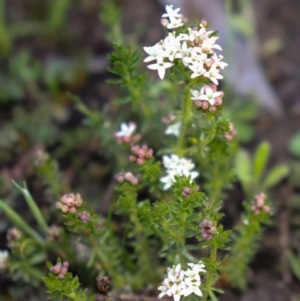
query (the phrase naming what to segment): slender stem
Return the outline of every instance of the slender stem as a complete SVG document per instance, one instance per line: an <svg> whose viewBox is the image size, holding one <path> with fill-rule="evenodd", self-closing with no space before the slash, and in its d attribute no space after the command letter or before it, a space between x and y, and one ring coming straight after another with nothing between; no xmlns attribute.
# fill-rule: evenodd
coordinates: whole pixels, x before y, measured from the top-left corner
<svg viewBox="0 0 300 301"><path fill-rule="evenodd" d="M97 256L103 269L107 271L110 276L114 279L116 286L121 287L123 283L123 282L121 278L109 263L109 260L106 259L100 249L93 236L89 236L89 240L92 247L92 248Z"/></svg>
<svg viewBox="0 0 300 301"><path fill-rule="evenodd" d="M176 151L180 156L184 151L185 145L185 136L188 123L191 118L192 102L190 98L190 94L191 95L189 86L187 86L184 92L184 96L182 108L182 119L181 123L180 132L177 142Z"/></svg>
<svg viewBox="0 0 300 301"><path fill-rule="evenodd" d="M212 284L213 280L214 273L214 269L210 268L207 273L207 278L205 286L205 292L203 296L203 301L206 301L208 296L211 289ZM216 243L214 243L211 249L210 257L210 261L212 262L216 262L217 251L217 247Z"/></svg>

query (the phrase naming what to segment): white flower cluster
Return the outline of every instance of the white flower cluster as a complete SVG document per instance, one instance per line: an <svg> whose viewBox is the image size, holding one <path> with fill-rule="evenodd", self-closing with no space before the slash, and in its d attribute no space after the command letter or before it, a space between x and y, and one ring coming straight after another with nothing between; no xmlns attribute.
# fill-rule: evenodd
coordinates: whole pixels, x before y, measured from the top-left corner
<svg viewBox="0 0 300 301"><path fill-rule="evenodd" d="M181 266L179 263L176 267L168 268L167 272L167 276L162 283L157 289L161 292L157 298L161 298L165 295L171 297L172 295L175 301L179 301L182 296L187 296L193 293L201 297L202 293L199 287L201 284L201 279L199 273L201 272L206 273L204 264L200 261L198 264L188 263L189 269L185 270L181 270Z"/></svg>
<svg viewBox="0 0 300 301"><path fill-rule="evenodd" d="M179 158L177 155L173 154L169 156L163 156L163 164L166 169L167 173L167 175L166 176L161 178L160 181L165 184L163 189L166 190L170 188L175 181L175 176L189 176L191 180L195 179L199 174L199 173L195 171L191 171L194 169L195 165L191 160L183 158Z"/></svg>
<svg viewBox="0 0 300 301"><path fill-rule="evenodd" d="M215 53L214 49L222 50L220 46L216 44L218 37L213 35L213 31L207 31L207 22L202 22L198 27L188 28L188 33L179 33L176 31L170 32L166 38L155 45L151 47L144 47L145 52L149 55L144 61L145 62L155 61L157 62L148 66L149 69L157 70L160 78L163 79L165 75L165 70L173 66L174 64L174 60L180 59L184 66L188 68L192 71L191 78L202 76L208 79L215 84L218 85L218 80L223 78L219 71L228 65L221 61L224 57ZM179 12L180 8L173 9L172 5L166 7L167 13L161 17L168 17L171 21L165 26L169 29L177 28L184 25L184 17Z"/></svg>

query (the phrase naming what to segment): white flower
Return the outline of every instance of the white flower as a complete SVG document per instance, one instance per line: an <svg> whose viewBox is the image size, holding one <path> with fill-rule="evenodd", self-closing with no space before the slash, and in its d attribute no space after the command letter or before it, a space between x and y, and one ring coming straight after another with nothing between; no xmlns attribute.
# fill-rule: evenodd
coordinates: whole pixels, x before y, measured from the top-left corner
<svg viewBox="0 0 300 301"><path fill-rule="evenodd" d="M169 33L169 34L165 39L162 45L162 50L160 55L163 57L168 58L172 63L177 53L180 49L180 41L171 33Z"/></svg>
<svg viewBox="0 0 300 301"><path fill-rule="evenodd" d="M193 293L201 297L202 293L200 289L201 281L200 277L199 272L206 272L203 265L201 261L197 264L189 263L187 264L191 267L184 271L181 269L181 265L179 263L176 267L168 268L167 271L167 276L162 283L157 289L162 292L157 296L160 298L166 295L169 296L173 296L174 301L179 301L182 296L187 296Z"/></svg>
<svg viewBox="0 0 300 301"><path fill-rule="evenodd" d="M115 136L118 137L130 137L132 135L136 128L136 124L133 122L129 122L128 124L124 123L121 124L121 129L120 131L115 133Z"/></svg>
<svg viewBox="0 0 300 301"><path fill-rule="evenodd" d="M222 98L224 93L221 91L215 91L208 85L203 85L200 91L195 90L191 90L193 97L191 97L192 100L196 100L205 101L209 102L210 105L214 105L215 104L215 100L219 98Z"/></svg>
<svg viewBox="0 0 300 301"><path fill-rule="evenodd" d="M152 64L148 66L148 68L154 70L158 70L158 74L161 79L163 79L165 74L165 69L169 68L175 64L168 62L164 62L162 57L157 57L157 62L156 64Z"/></svg>
<svg viewBox="0 0 300 301"><path fill-rule="evenodd" d="M221 55L218 56L214 53L212 57L213 63L213 65L217 68L219 68L223 70L227 65L228 67L228 64L224 62L221 62L221 61L223 58L223 56Z"/></svg>
<svg viewBox="0 0 300 301"><path fill-rule="evenodd" d="M2 269L6 267L8 258L9 256L9 254L7 250L0 250L0 269Z"/></svg>
<svg viewBox="0 0 300 301"><path fill-rule="evenodd" d="M143 47L143 48L149 55L148 57L144 59L144 62L149 62L153 60L156 60L159 55L160 55L162 51L162 47L161 44L158 43L153 46L147 47Z"/></svg>
<svg viewBox="0 0 300 301"><path fill-rule="evenodd" d="M214 66L216 65L214 65L209 69L210 70L205 72L204 71L203 76L209 78L214 84L218 85L218 79L223 79L223 76L219 73L219 69Z"/></svg>
<svg viewBox="0 0 300 301"><path fill-rule="evenodd" d="M180 18L182 15L179 13L178 13L180 10L180 8L173 9L173 5L166 5L166 9L167 13L163 14L162 17L175 18Z"/></svg>
<svg viewBox="0 0 300 301"><path fill-rule="evenodd" d="M178 137L180 132L181 122L179 122L172 124L168 125L167 129L165 130L165 134L168 135L173 135L177 137Z"/></svg>
<svg viewBox="0 0 300 301"><path fill-rule="evenodd" d="M163 189L166 190L170 188L175 181L175 176L183 176L190 177L191 181L195 179L199 174L198 172L192 170L195 166L195 165L191 160L183 158L179 158L177 155L173 154L169 156L163 156L163 164L166 169L167 173L167 175L166 176L161 178L160 181L165 184L164 185Z"/></svg>
<svg viewBox="0 0 300 301"><path fill-rule="evenodd" d="M201 262L203 261L199 261L197 264L189 263L186 265L190 266L191 270L196 273L203 272L205 273L206 272L205 267L205 265Z"/></svg>
<svg viewBox="0 0 300 301"><path fill-rule="evenodd" d="M173 283L181 283L184 277L184 272L181 268L181 264L177 264L177 266L172 268L168 268L167 271L168 279Z"/></svg>
<svg viewBox="0 0 300 301"><path fill-rule="evenodd" d="M171 18L170 16L170 22L167 26L168 29L172 29L180 27L184 25L183 20L182 18L176 19L178 18Z"/></svg>
<svg viewBox="0 0 300 301"><path fill-rule="evenodd" d="M198 61L200 62L197 62L191 65L189 65L189 67L193 72L191 76L191 78L195 78L203 75L206 73L206 68L205 70L204 65L202 61Z"/></svg>

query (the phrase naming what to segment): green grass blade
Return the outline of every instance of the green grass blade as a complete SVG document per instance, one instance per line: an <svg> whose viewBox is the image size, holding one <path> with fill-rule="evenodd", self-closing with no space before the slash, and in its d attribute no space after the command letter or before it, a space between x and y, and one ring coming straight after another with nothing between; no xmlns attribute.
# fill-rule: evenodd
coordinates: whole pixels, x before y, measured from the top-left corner
<svg viewBox="0 0 300 301"><path fill-rule="evenodd" d="M46 222L43 216L36 203L33 199L30 193L27 188L25 182L24 184L24 188L20 187L15 181L12 181L13 183L23 195L32 213L41 229L46 235L48 227Z"/></svg>
<svg viewBox="0 0 300 301"><path fill-rule="evenodd" d="M31 237L36 241L41 244L44 244L43 238L26 223L18 213L17 213L4 202L5 201L0 200L0 209L1 209L6 213L8 217L17 228Z"/></svg>

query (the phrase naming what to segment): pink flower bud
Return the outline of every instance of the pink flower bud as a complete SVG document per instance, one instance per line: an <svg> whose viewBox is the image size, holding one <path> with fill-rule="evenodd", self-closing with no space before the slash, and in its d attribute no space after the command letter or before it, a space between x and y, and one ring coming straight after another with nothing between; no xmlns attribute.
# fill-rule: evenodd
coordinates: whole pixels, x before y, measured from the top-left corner
<svg viewBox="0 0 300 301"><path fill-rule="evenodd" d="M217 108L215 106L211 106L209 109L210 112L213 113L215 112Z"/></svg>
<svg viewBox="0 0 300 301"><path fill-rule="evenodd" d="M68 268L66 267L62 267L61 272L61 274L65 275L68 271Z"/></svg>
<svg viewBox="0 0 300 301"><path fill-rule="evenodd" d="M61 263L57 263L57 264L51 267L50 270L51 272L55 274L59 274L61 270L62 266L61 267Z"/></svg>
<svg viewBox="0 0 300 301"><path fill-rule="evenodd" d="M169 23L169 21L168 20L163 18L162 20L161 18L161 22L162 26L167 27Z"/></svg>
<svg viewBox="0 0 300 301"><path fill-rule="evenodd" d="M139 146L136 145L132 147L131 150L133 154L137 155L139 150Z"/></svg>
<svg viewBox="0 0 300 301"><path fill-rule="evenodd" d="M57 209L61 209L63 205L62 203L58 202L57 201L55 206Z"/></svg>
<svg viewBox="0 0 300 301"><path fill-rule="evenodd" d="M148 150L145 155L146 158L148 159L152 157L153 155L153 150L152 149L148 149Z"/></svg>
<svg viewBox="0 0 300 301"><path fill-rule="evenodd" d="M76 212L76 208L75 207L71 207L69 210L69 211L71 214L75 214Z"/></svg>
<svg viewBox="0 0 300 301"><path fill-rule="evenodd" d="M209 85L213 91L214 92L218 91L217 90L217 86L215 84L211 84Z"/></svg>
<svg viewBox="0 0 300 301"><path fill-rule="evenodd" d="M256 201L256 206L260 208L264 206L264 200L260 198L257 198Z"/></svg>
<svg viewBox="0 0 300 301"><path fill-rule="evenodd" d="M138 179L136 178L132 178L134 179L130 179L132 180L130 181L132 185L136 185L138 183Z"/></svg>
<svg viewBox="0 0 300 301"><path fill-rule="evenodd" d="M139 157L136 161L137 164L140 165L144 163L144 159L140 158Z"/></svg>
<svg viewBox="0 0 300 301"><path fill-rule="evenodd" d="M209 105L210 104L206 101L202 101L202 104L201 105L203 110L204 110L208 109Z"/></svg>
<svg viewBox="0 0 300 301"><path fill-rule="evenodd" d="M63 279L65 276L65 275L61 273L57 276L59 279Z"/></svg>
<svg viewBox="0 0 300 301"><path fill-rule="evenodd" d="M125 143L129 143L130 141L130 136L124 136L123 139L124 144Z"/></svg>
<svg viewBox="0 0 300 301"><path fill-rule="evenodd" d="M216 233L217 230L216 227L215 228L214 226L210 228L210 233L212 234Z"/></svg>
<svg viewBox="0 0 300 301"><path fill-rule="evenodd" d="M136 157L131 155L130 157L129 155L129 161L134 162L138 161L137 160L137 158Z"/></svg>
<svg viewBox="0 0 300 301"><path fill-rule="evenodd" d="M62 264L63 267L67 267L68 269L69 266L69 262L68 261L64 261Z"/></svg>
<svg viewBox="0 0 300 301"><path fill-rule="evenodd" d="M222 103L222 99L219 97L215 99L214 104L216 106L220 106Z"/></svg>
<svg viewBox="0 0 300 301"><path fill-rule="evenodd" d="M198 100L195 100L194 102L197 108L201 108L202 106L202 101Z"/></svg>
<svg viewBox="0 0 300 301"><path fill-rule="evenodd" d="M209 27L208 26L208 22L205 20L201 20L200 24L205 28Z"/></svg>
<svg viewBox="0 0 300 301"><path fill-rule="evenodd" d="M75 206L78 207L82 206L83 202L83 201L80 194L77 193L75 199Z"/></svg>
<svg viewBox="0 0 300 301"><path fill-rule="evenodd" d="M120 183L124 182L124 176L120 174L116 176L116 180Z"/></svg>
<svg viewBox="0 0 300 301"><path fill-rule="evenodd" d="M268 213L269 211L270 213L270 207L266 205L264 206L263 206L262 210Z"/></svg>
<svg viewBox="0 0 300 301"><path fill-rule="evenodd" d="M130 181L134 178L132 173L131 172L127 172L126 174L125 172L124 178L128 181Z"/></svg>
<svg viewBox="0 0 300 301"><path fill-rule="evenodd" d="M137 154L139 157L143 158L146 152L146 150L142 148L140 149L139 150Z"/></svg>
<svg viewBox="0 0 300 301"><path fill-rule="evenodd" d="M67 213L69 211L69 207L67 205L63 205L61 208L61 210L63 213Z"/></svg>

